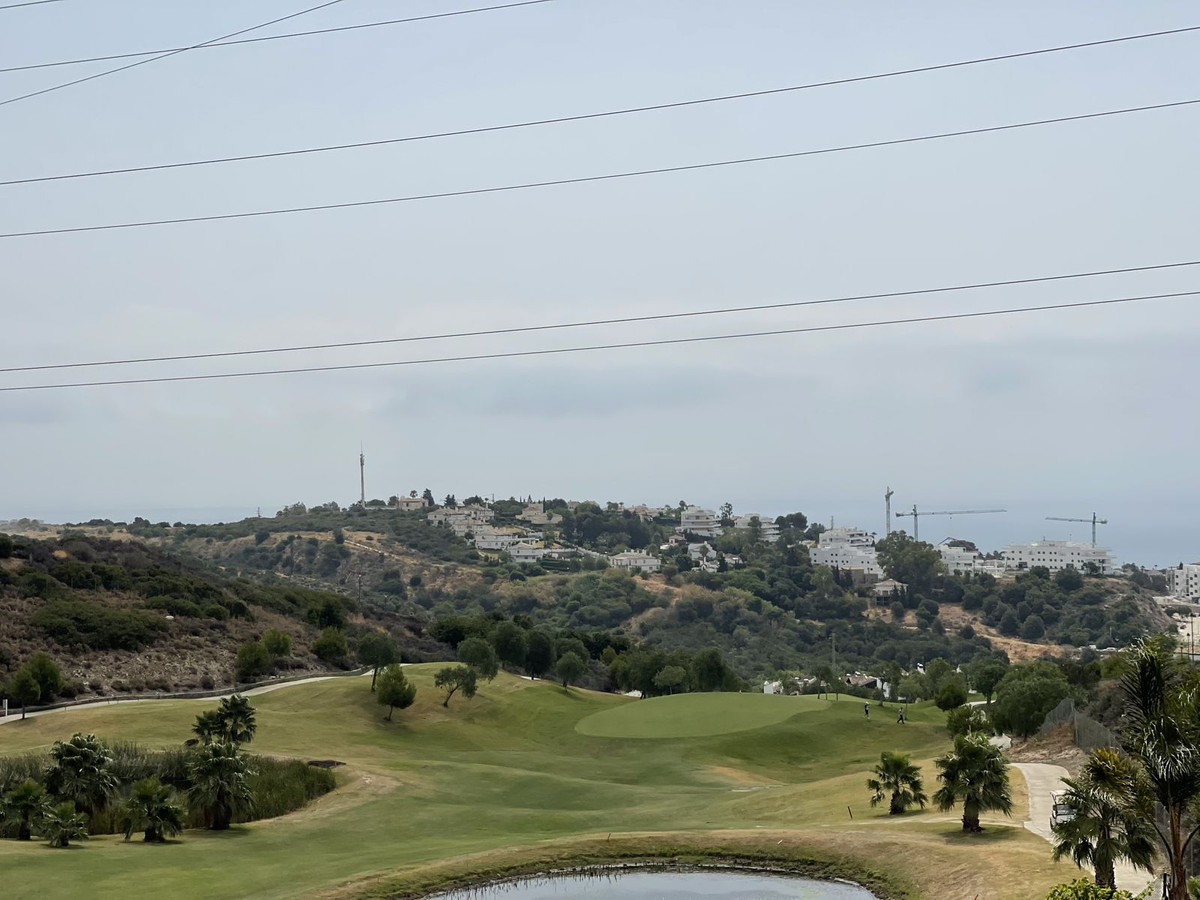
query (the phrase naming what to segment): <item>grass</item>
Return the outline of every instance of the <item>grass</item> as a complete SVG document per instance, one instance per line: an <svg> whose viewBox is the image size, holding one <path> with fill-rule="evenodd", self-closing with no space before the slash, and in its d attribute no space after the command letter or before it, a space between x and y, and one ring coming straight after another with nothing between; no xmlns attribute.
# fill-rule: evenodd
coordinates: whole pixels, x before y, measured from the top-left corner
<svg viewBox="0 0 1200 900"><path fill-rule="evenodd" d="M0 867L22 875L5 881L4 897L70 897L119 898L150 892L171 898L412 896L426 889L487 875L620 858L731 858L780 862L803 872L857 876L885 898L1031 900L1075 871L1049 862L1049 845L1023 830L1024 786L1013 785L1019 808L1013 821L1001 819L982 836L962 836L954 814L918 813L897 820L869 807L864 781L882 749L911 752L934 780L928 761L948 746L937 709L914 707L904 727L883 709L864 722L861 702L734 695L686 695L652 701L636 701L502 675L468 702L456 696L446 710L432 681L435 665L408 669L418 688L417 703L386 722L364 679L339 679L290 688L255 698L259 725L254 752L346 762L338 772L340 788L297 813L218 834L188 831L177 844L158 848L101 836L70 852L0 840ZM0 754L37 750L77 730L164 747L180 743L204 701L161 701L68 711L0 726ZM609 738L580 732L599 726L638 735L643 739ZM674 732L697 719L709 733L689 738ZM731 720L750 730L727 731L722 723Z"/></svg>
<svg viewBox="0 0 1200 900"><path fill-rule="evenodd" d="M683 694L649 699L639 703L625 704L590 715L576 723L575 730L582 735L610 738L686 738L722 735L778 724L800 713L822 708L824 704L813 697L790 697L756 694Z"/></svg>

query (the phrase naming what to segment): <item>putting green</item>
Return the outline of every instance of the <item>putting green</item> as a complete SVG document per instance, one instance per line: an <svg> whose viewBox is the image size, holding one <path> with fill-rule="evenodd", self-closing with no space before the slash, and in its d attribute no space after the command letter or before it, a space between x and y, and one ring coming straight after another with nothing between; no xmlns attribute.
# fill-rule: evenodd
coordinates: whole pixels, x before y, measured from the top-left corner
<svg viewBox="0 0 1200 900"><path fill-rule="evenodd" d="M624 704L592 714L577 723L575 729L578 733L590 736L614 738L679 738L712 736L749 730L778 724L798 713L814 708L816 702L810 698L755 694L711 693L692 693L650 699Z"/></svg>

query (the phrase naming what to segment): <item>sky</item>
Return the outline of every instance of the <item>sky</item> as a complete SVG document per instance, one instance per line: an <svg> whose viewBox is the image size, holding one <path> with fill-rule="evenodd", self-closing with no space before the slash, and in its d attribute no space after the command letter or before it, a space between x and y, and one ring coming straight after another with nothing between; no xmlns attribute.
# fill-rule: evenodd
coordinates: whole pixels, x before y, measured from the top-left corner
<svg viewBox="0 0 1200 900"><path fill-rule="evenodd" d="M302 502L357 500L359 446L365 448L368 497L412 491L695 504L768 514L802 510L813 519L883 531L885 487L896 509L1007 509L1004 514L925 518L921 538L965 537L987 550L1042 537L1090 539L1090 526L1046 521L1046 516L1107 517L1100 539L1120 560L1163 566L1200 558L1197 479L1200 296L1100 308L622 350L183 383L0 393L0 518L225 520ZM952 139L621 180L294 215L0 240L0 368L377 339L900 291L1197 259L1199 106ZM1198 24L1193 3L1173 2L814 4L782 0L555 0L530 6L321 36L192 51L0 108L0 180L415 135L796 85ZM683 109L285 159L0 187L1 233L436 193L809 150L1200 97L1200 32ZM0 374L0 386L408 360L853 323L1200 289L1200 270L1181 269L1032 285L646 323L233 359ZM295 0L169 4L140 0L69 0L0 12L0 66L198 43L306 8ZM491 5L467 0L348 0L255 35L338 26ZM120 64L0 73L0 101Z"/></svg>

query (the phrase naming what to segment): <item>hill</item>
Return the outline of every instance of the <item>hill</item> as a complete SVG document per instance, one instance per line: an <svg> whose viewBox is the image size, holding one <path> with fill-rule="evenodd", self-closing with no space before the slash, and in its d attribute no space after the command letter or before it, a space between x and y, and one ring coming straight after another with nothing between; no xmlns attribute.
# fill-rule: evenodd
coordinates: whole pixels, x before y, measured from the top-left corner
<svg viewBox="0 0 1200 900"><path fill-rule="evenodd" d="M889 900L956 900L977 895L1004 900L1029 900L1076 871L1067 863L1051 864L1048 844L1022 829L1026 793L1015 772L1013 820L989 818L984 836L962 836L956 813L919 812L897 819L869 806L865 778L882 750L911 752L932 781L931 758L948 747L940 712L928 706L913 707L909 726L882 715L863 721L860 702L712 694L638 701L501 675L469 702L456 697L446 709L433 682L434 665L407 669L418 688L417 703L387 723L363 679L348 678L292 687L254 698L259 723L255 751L280 756L342 760L338 790L298 813L220 834L187 831L177 846L149 847L100 836L70 853L0 841L0 865L22 875L5 883L5 897L45 900L79 896L81 885L97 900L148 893L175 898L395 897L468 878L597 860L667 855L684 861L720 855L748 860L775 859L808 873L858 878ZM77 730L155 745L173 745L203 704L196 701L160 701L70 710L0 726L0 754L39 748ZM715 720L739 702L774 701L795 714L736 733L679 737L676 723ZM661 734L642 721L637 738L591 736L587 722L658 705Z"/></svg>
<svg viewBox="0 0 1200 900"><path fill-rule="evenodd" d="M302 674L327 670L331 661L318 659L311 650L322 628L330 624L366 625L367 618L354 600L334 591L314 589L282 579L250 580L134 540L67 534L57 539L6 538L0 557L0 666L11 668L37 651L46 651L62 666L67 682L59 697L199 689L233 684L237 648L272 628L291 637L291 654L273 663L275 672ZM408 644L409 656L418 656L425 645L417 628L395 614L382 623Z"/></svg>

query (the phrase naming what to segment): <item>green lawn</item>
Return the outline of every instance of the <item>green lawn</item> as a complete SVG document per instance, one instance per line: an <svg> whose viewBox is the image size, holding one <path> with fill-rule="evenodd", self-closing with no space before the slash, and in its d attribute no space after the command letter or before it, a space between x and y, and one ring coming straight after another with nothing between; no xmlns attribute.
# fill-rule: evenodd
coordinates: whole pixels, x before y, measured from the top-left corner
<svg viewBox="0 0 1200 900"><path fill-rule="evenodd" d="M878 709L864 722L861 702L730 694L690 695L639 701L502 675L469 701L456 696L445 710L431 680L437 665L408 668L419 689L417 704L386 722L364 679L342 679L283 689L254 699L260 722L255 752L345 761L339 790L297 814L220 833L186 832L180 842L159 848L102 836L66 852L0 840L4 898L125 898L146 893L169 898L291 897L330 893L386 895L451 876L544 860L585 859L669 849L675 854L722 846L740 853L836 859L848 854L894 882L918 884L907 896L1028 899L1071 873L1050 864L1048 846L1018 827L1025 807L1021 784L1016 822L974 839L960 836L954 816L925 812L897 821L868 806L864 780L882 749L901 750L927 761L948 746L937 709L913 709L909 725L898 726L889 709ZM76 710L0 726L0 754L42 747L77 730L160 745L182 742L204 701L165 701Z"/></svg>
<svg viewBox="0 0 1200 900"><path fill-rule="evenodd" d="M823 708L824 703L812 697L791 697L755 694L683 694L649 699L642 702L624 704L589 715L576 724L575 731L585 735L609 738L686 738L722 735L778 724L798 714Z"/></svg>

